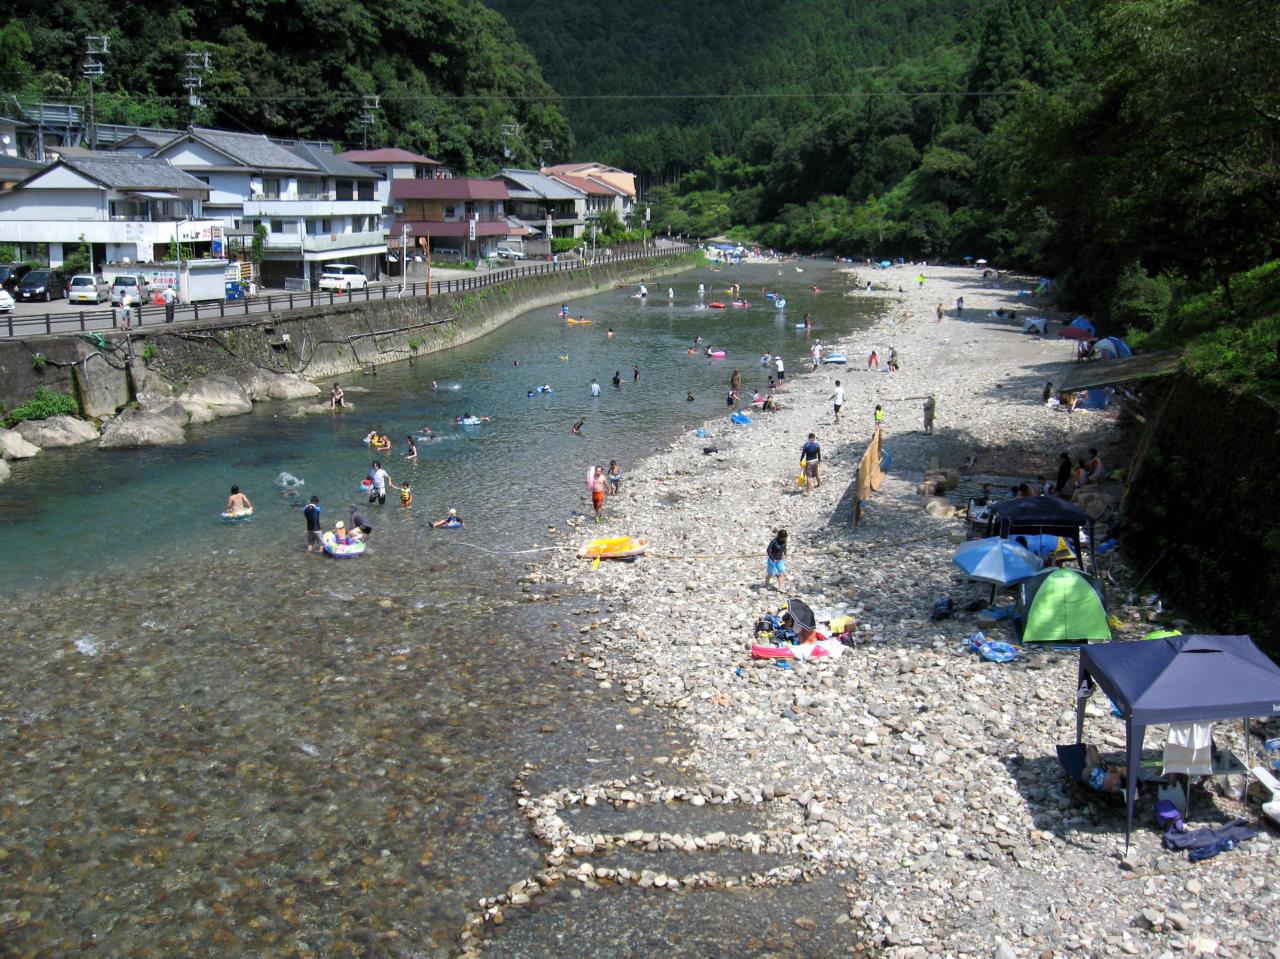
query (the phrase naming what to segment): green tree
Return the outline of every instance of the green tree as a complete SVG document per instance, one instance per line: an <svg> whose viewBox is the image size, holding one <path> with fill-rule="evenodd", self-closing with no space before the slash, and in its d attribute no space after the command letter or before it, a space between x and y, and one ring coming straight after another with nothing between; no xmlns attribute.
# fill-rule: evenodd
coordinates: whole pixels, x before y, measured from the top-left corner
<svg viewBox="0 0 1280 959"><path fill-rule="evenodd" d="M69 277L76 274L89 273L91 269L92 252L82 233L77 245L65 254L61 270Z"/></svg>

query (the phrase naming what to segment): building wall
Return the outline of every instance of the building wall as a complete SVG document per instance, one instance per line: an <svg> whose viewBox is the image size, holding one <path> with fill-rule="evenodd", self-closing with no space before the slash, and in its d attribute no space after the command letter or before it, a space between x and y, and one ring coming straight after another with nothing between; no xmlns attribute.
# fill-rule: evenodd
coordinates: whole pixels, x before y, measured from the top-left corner
<svg viewBox="0 0 1280 959"><path fill-rule="evenodd" d="M0 196L0 220L34 220L89 221L106 219L105 206L105 192L100 188L38 188L31 185Z"/></svg>

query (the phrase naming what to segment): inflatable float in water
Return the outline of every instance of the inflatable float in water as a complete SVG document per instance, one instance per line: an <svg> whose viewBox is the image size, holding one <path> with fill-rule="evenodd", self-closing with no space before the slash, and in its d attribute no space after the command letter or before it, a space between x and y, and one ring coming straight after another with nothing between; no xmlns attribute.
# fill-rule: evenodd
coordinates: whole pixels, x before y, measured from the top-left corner
<svg viewBox="0 0 1280 959"><path fill-rule="evenodd" d="M576 325L592 325L594 321L587 319L574 319L570 318L565 321L567 325L575 326Z"/></svg>
<svg viewBox="0 0 1280 959"><path fill-rule="evenodd" d="M252 517L254 510L250 507L249 509L228 511L221 512L221 519L228 521L233 521L246 520Z"/></svg>
<svg viewBox="0 0 1280 959"><path fill-rule="evenodd" d="M332 532L328 532L322 537L324 552L329 556L335 558L354 558L362 555L367 545L359 540L345 544L338 543Z"/></svg>
<svg viewBox="0 0 1280 959"><path fill-rule="evenodd" d="M647 549L647 541L629 536L615 536L595 539L584 545L580 550L578 554L580 558L589 558L630 559L643 555Z"/></svg>
<svg viewBox="0 0 1280 959"><path fill-rule="evenodd" d="M706 354L708 357L715 358L726 358L726 351L722 349L717 349L715 350L708 350Z"/></svg>
<svg viewBox="0 0 1280 959"><path fill-rule="evenodd" d="M786 298L779 297L775 299L774 304L777 309L785 309L787 304Z"/></svg>
<svg viewBox="0 0 1280 959"><path fill-rule="evenodd" d="M709 309L726 309L726 304L722 302L718 301L714 301L708 304Z"/></svg>

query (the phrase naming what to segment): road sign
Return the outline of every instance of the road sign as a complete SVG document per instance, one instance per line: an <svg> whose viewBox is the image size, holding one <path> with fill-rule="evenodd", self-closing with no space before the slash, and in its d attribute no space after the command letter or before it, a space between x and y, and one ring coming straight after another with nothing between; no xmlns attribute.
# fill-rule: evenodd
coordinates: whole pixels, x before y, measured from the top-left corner
<svg viewBox="0 0 1280 959"><path fill-rule="evenodd" d="M469 241L475 241L477 237L477 228L476 221L474 218L469 221L468 232L468 237Z"/></svg>

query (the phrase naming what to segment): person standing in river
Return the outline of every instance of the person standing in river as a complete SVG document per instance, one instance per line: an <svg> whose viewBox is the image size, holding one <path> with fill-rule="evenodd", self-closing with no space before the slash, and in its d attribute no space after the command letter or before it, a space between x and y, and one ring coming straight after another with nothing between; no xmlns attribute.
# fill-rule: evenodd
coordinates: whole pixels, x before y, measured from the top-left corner
<svg viewBox="0 0 1280 959"><path fill-rule="evenodd" d="M731 375L730 382L730 391L735 394L740 394L742 378L741 373L739 369L734 369Z"/></svg>
<svg viewBox="0 0 1280 959"><path fill-rule="evenodd" d="M621 384L620 371L615 371L615 372L612 378L612 385L616 388L620 388Z"/></svg>
<svg viewBox="0 0 1280 959"><path fill-rule="evenodd" d="M312 495L309 502L303 509L307 532L307 552L311 553L316 550L323 551L320 498L316 495Z"/></svg>
<svg viewBox="0 0 1280 959"><path fill-rule="evenodd" d="M640 373L638 365L633 364L633 383L638 383L640 379Z"/></svg>
<svg viewBox="0 0 1280 959"><path fill-rule="evenodd" d="M932 435L934 431L934 423L936 411L936 401L934 396L931 394L926 397L923 406L923 419L924 433Z"/></svg>

